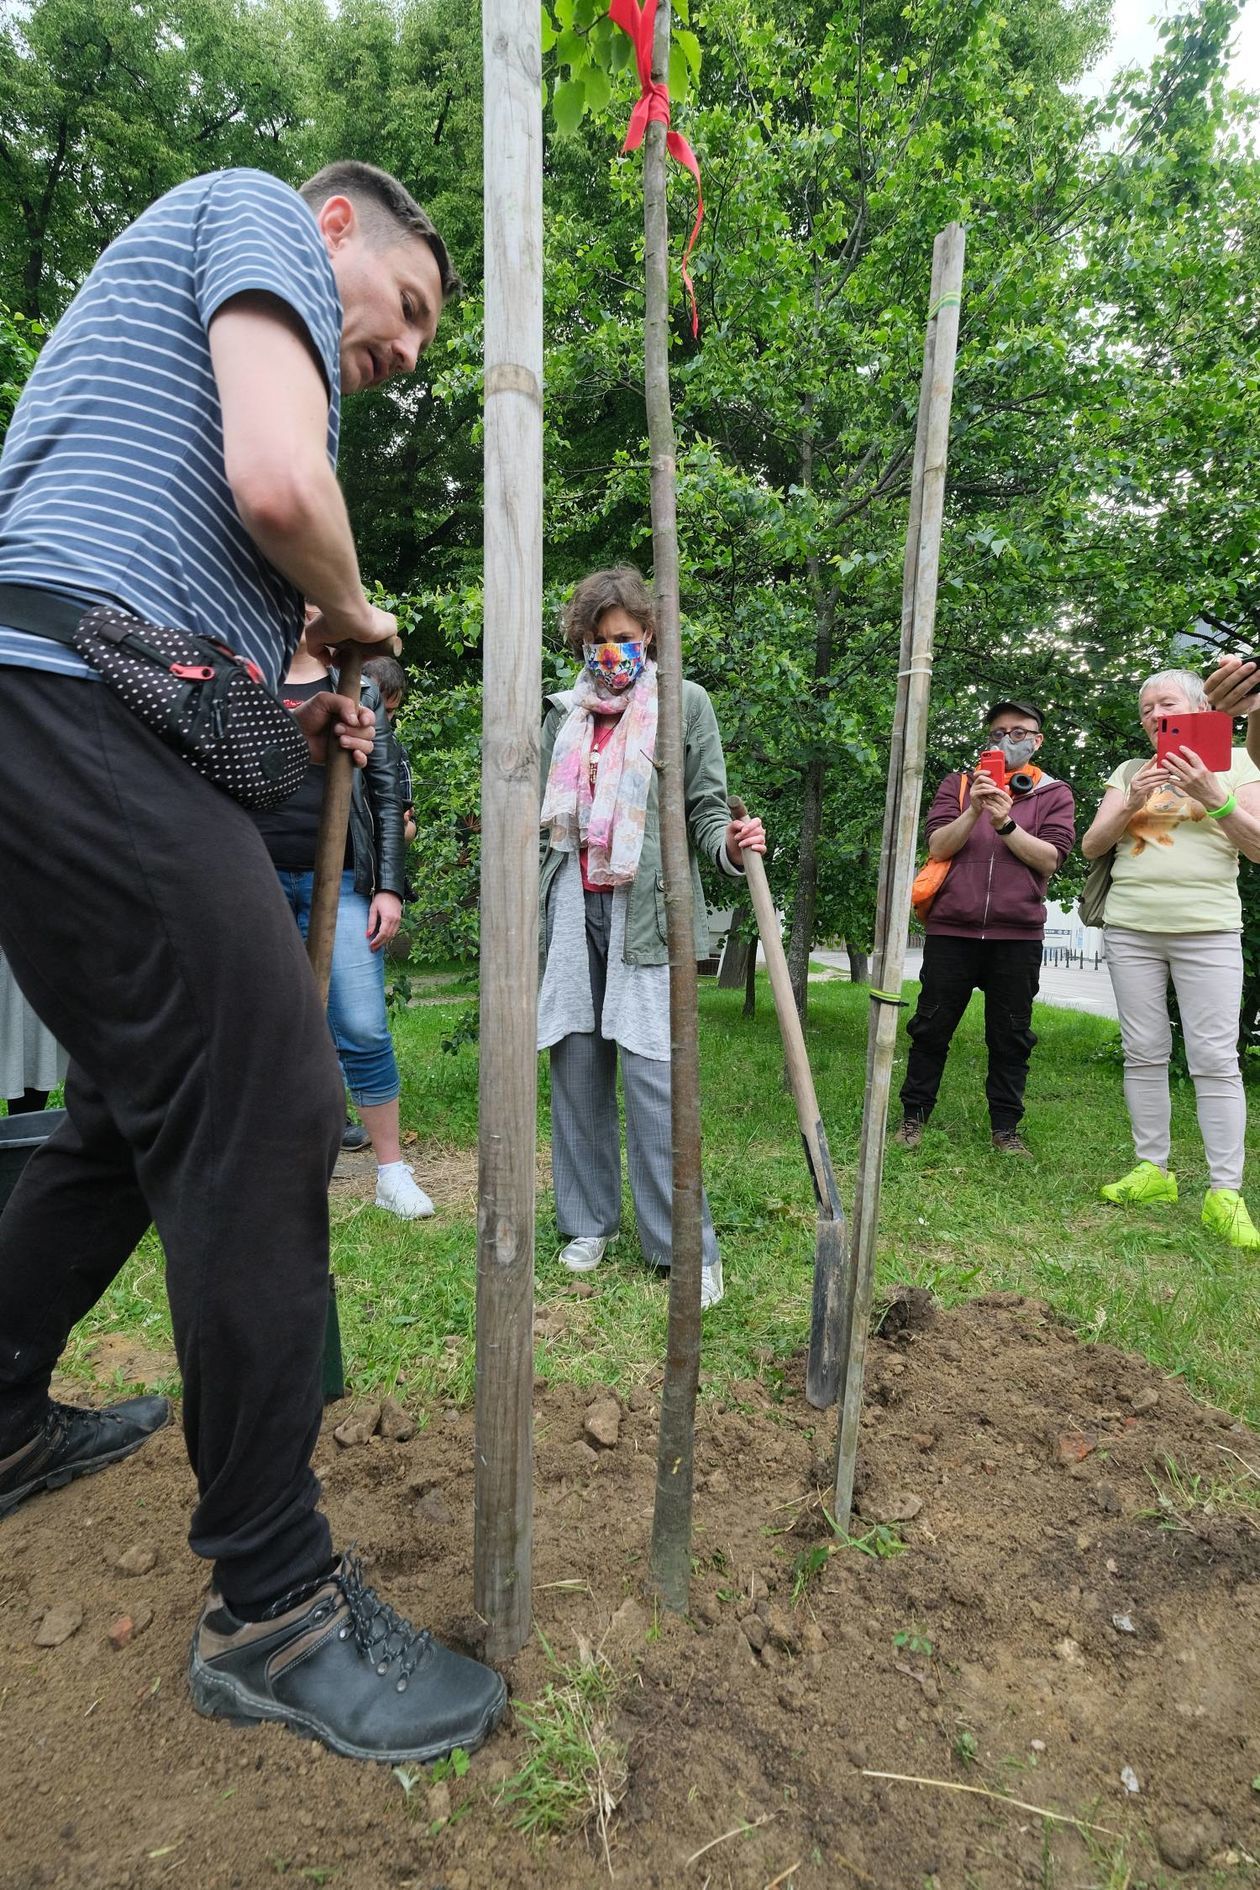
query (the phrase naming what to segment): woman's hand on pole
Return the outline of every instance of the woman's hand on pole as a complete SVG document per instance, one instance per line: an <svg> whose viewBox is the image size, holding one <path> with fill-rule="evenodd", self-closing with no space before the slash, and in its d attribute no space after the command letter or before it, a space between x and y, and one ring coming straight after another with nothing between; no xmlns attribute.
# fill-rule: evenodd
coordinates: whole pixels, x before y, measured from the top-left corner
<svg viewBox="0 0 1260 1890"><path fill-rule="evenodd" d="M727 855L732 865L742 867L742 852L745 848L764 855L766 848L766 837L761 820L753 815L728 822L725 842Z"/></svg>
<svg viewBox="0 0 1260 1890"><path fill-rule="evenodd" d="M1165 756L1165 765L1171 782L1209 811L1223 807L1230 797L1230 791L1221 781L1218 775L1206 768L1200 757L1186 746Z"/></svg>
<svg viewBox="0 0 1260 1890"><path fill-rule="evenodd" d="M372 952L380 951L399 931L402 913L402 902L398 894L383 891L377 893L371 901L366 935Z"/></svg>

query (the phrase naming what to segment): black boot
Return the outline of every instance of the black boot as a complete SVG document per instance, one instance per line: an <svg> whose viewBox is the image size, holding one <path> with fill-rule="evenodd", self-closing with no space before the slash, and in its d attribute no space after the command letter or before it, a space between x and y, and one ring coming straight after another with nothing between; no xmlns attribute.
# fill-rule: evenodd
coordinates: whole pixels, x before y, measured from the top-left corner
<svg viewBox="0 0 1260 1890"><path fill-rule="evenodd" d="M447 1649L397 1615L364 1581L359 1559L345 1554L321 1586L279 1598L264 1621L241 1622L215 1594L211 1596L193 1637L188 1685L199 1712L240 1722L277 1721L345 1756L373 1761L426 1763L448 1755L456 1746L470 1752L482 1744L504 1711L507 1690L500 1675L476 1661Z"/></svg>
<svg viewBox="0 0 1260 1890"><path fill-rule="evenodd" d="M170 1404L165 1398L153 1396L132 1399L98 1410L72 1407L53 1402L41 1430L15 1453L0 1459L0 1518L38 1491L62 1487L73 1479L98 1470L131 1454L171 1420Z"/></svg>

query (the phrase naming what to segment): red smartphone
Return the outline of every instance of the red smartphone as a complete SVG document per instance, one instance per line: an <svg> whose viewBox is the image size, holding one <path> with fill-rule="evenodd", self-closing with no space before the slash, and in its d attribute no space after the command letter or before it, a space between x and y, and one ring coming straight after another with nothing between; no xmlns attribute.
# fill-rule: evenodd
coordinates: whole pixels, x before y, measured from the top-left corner
<svg viewBox="0 0 1260 1890"><path fill-rule="evenodd" d="M1164 761L1168 754L1187 747L1197 754L1205 767L1213 772L1224 772L1232 765L1233 721L1228 714L1217 710L1164 716L1159 719L1156 758L1158 762Z"/></svg>
<svg viewBox="0 0 1260 1890"><path fill-rule="evenodd" d="M981 753L978 758L977 770L986 772L999 788L1006 789L1007 773L1005 756L1000 749L990 749Z"/></svg>

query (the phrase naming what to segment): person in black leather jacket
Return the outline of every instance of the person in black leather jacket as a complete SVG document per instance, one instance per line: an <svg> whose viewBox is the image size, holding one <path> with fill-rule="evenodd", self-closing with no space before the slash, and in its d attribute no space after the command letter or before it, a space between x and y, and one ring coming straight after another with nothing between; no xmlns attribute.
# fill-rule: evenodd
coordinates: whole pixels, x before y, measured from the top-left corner
<svg viewBox="0 0 1260 1890"><path fill-rule="evenodd" d="M330 983L328 1019L350 1095L358 1109L378 1162L376 1205L407 1219L431 1215L434 1206L402 1159L399 1112L400 1078L389 1029L384 983L384 948L399 928L403 906L405 843L398 763L389 723L378 688L368 679L361 699L376 715L376 739L368 764L354 779ZM323 767L312 764L301 787L281 807L254 817L304 937L307 931L323 786ZM280 694L290 708L330 686L330 671L303 644L294 659Z"/></svg>

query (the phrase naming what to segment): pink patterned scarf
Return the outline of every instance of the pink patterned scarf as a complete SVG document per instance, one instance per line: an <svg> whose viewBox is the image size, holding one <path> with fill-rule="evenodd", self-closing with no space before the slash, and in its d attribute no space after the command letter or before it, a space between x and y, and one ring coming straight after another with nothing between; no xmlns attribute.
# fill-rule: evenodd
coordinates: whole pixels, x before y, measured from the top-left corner
<svg viewBox="0 0 1260 1890"><path fill-rule="evenodd" d="M613 886L630 883L636 874L642 847L657 728L657 668L650 660L632 687L619 696L601 696L592 675L585 669L579 674L572 707L556 738L539 823L550 830L551 846L564 853L587 848L587 874L591 884ZM594 793L591 786L591 759L595 713L617 716L619 725L600 753Z"/></svg>

